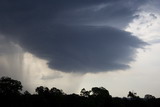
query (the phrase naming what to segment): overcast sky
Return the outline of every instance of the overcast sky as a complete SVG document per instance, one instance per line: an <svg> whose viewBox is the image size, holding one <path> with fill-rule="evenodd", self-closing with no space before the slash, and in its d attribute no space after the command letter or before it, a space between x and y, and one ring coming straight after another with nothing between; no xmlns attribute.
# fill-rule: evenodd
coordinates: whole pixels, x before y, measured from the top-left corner
<svg viewBox="0 0 160 107"><path fill-rule="evenodd" d="M44 0L1 0L0 5L0 76L8 76L21 81L25 89L34 92L35 87L42 85L50 88L55 87L62 89L67 93L79 93L82 88L90 89L91 87L98 86L102 86L109 90L111 95L116 96L125 97L129 91L135 91L138 95L142 97L146 94L151 94L157 97L160 97L159 89L160 91L160 66L159 68L160 61L159 57L160 49L160 15L159 8L160 2L157 0Z"/></svg>

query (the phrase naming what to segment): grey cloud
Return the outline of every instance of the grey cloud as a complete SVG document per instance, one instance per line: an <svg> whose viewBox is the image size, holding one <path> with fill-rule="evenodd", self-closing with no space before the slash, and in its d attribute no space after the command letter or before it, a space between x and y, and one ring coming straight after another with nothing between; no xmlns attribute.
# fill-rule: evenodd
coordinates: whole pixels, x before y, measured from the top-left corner
<svg viewBox="0 0 160 107"><path fill-rule="evenodd" d="M125 0L64 0L33 0L22 1L17 0L13 1L9 0L1 0L0 3L0 33L4 35L9 39L15 42L20 44L24 49L41 58L47 59L51 68L65 72L92 72L107 71L112 70L125 69L129 68L129 63L134 60L137 48L142 48L145 44L144 42L137 38L133 36L129 33L118 29L120 24L124 26L127 22L133 18L132 15L140 5L144 3L144 1L138 2L135 0L131 1ZM95 24L107 23L108 27L103 26L89 26L85 24ZM113 25L118 28L109 27Z"/></svg>
<svg viewBox="0 0 160 107"><path fill-rule="evenodd" d="M0 3L0 9L1 9L0 13L1 15L0 20L1 27L0 25L1 32L3 32L7 30L12 30L13 32L17 31L17 29L21 30L32 27L32 30L34 26L34 28L46 26L54 24L101 24L105 23L109 25L111 25L115 27L119 27L122 25L126 25L129 21L133 19L133 15L134 13L140 5L144 4L146 0L140 0L142 1L136 0L66 0L45 0L47 1L41 0L13 0L15 1L9 0L1 0ZM97 11L94 10L97 8ZM99 7L103 6L103 8Z"/></svg>
<svg viewBox="0 0 160 107"><path fill-rule="evenodd" d="M22 47L41 58L44 58L49 60L49 67L53 68L54 69L66 72L92 72L107 71L112 70L125 69L129 67L128 63L134 60L134 56L137 48L140 48L145 45L145 43L130 34L130 33L110 27L106 27L86 26L64 26L60 25L62 26L57 26L52 28L52 30L45 31L41 32L32 32L27 34L26 37L24 34L23 38L19 38L20 43ZM33 36L36 34L38 36Z"/></svg>
<svg viewBox="0 0 160 107"><path fill-rule="evenodd" d="M57 72L53 72L47 75L42 75L41 79L44 80L53 80L63 78L62 73L61 75L58 71L58 74Z"/></svg>
<svg viewBox="0 0 160 107"><path fill-rule="evenodd" d="M107 25L119 28L121 28L125 26L134 18L133 14L137 11L139 6L145 3L143 0L142 1L132 0L111 0L113 1L102 2L98 2L100 3L89 5L91 6L85 5L81 7L77 8L76 8L73 10L65 11L60 14L57 15L57 18L54 19L58 21L58 22L65 23L63 22L70 24L78 24L76 23L83 24L101 25Z"/></svg>

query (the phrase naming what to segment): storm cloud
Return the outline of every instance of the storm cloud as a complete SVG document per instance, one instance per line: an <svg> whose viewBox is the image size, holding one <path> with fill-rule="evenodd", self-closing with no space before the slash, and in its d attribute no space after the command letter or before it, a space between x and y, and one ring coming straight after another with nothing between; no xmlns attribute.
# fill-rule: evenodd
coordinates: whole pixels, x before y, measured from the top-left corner
<svg viewBox="0 0 160 107"><path fill-rule="evenodd" d="M137 8L145 2L143 0L137 2L137 0L130 1L126 0L49 0L45 1L41 0L23 0L14 0L16 1L8 0L1 0L0 3L0 33L10 40L14 42L19 44L24 50L33 54L40 58L48 60L48 64L50 68L65 72L80 72L84 73L89 72L100 72L116 70L129 68L129 63L134 60L136 54L136 50L143 47L146 43L145 43L136 37L131 35L131 34L120 29L120 27L124 27L128 22L133 19L133 15L137 10Z"/></svg>

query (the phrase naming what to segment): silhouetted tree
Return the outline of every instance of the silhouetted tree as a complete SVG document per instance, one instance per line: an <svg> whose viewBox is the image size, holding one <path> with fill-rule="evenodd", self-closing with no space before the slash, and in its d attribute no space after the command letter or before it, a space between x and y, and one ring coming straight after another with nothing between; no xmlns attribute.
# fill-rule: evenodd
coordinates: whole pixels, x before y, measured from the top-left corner
<svg viewBox="0 0 160 107"><path fill-rule="evenodd" d="M92 91L86 91L85 88L83 88L80 93L80 96L89 97L91 92Z"/></svg>
<svg viewBox="0 0 160 107"><path fill-rule="evenodd" d="M139 98L139 96L137 96L137 93L129 91L128 96L130 98Z"/></svg>
<svg viewBox="0 0 160 107"><path fill-rule="evenodd" d="M93 96L100 96L107 97L111 97L111 95L110 95L108 90L107 90L103 87L97 88L99 87L93 87L91 90Z"/></svg>
<svg viewBox="0 0 160 107"><path fill-rule="evenodd" d="M148 94L147 94L143 97L146 99L155 99L155 96Z"/></svg>
<svg viewBox="0 0 160 107"><path fill-rule="evenodd" d="M64 95L64 94L63 90L58 89L54 87L50 89L49 93L52 95L58 96L63 95Z"/></svg>
<svg viewBox="0 0 160 107"><path fill-rule="evenodd" d="M35 89L35 90L38 94L39 95L48 95L49 94L49 90L48 87L47 87L40 86Z"/></svg>
<svg viewBox="0 0 160 107"><path fill-rule="evenodd" d="M26 96L30 96L31 94L27 91L25 91L24 94Z"/></svg>
<svg viewBox="0 0 160 107"><path fill-rule="evenodd" d="M70 94L68 95L63 92L63 90L58 89L55 87L51 88L50 91L47 87L41 86L38 87L34 90L39 94L35 94L31 95L28 91L26 91L22 94L20 94L21 89L22 91L22 86L20 82L16 80L14 80L8 77L4 77L0 78L0 97L1 105L3 105L7 107L32 107L36 106L41 107L66 107L64 106L71 107L140 107L159 107L160 103L160 98L156 98L153 96L149 94L144 95L144 99L138 97L136 93L134 92L129 91L128 96L128 97L132 99L124 98L120 98L116 97L112 98L111 94L110 96L108 89L107 91L104 87L94 87L89 91L88 91L84 88L81 90L80 95L76 94ZM8 102L10 103L6 103L6 101Z"/></svg>
<svg viewBox="0 0 160 107"><path fill-rule="evenodd" d="M108 90L107 90L103 87L94 87L91 89L92 93L91 98L93 98L94 104L93 105L97 106L95 107L100 107L111 106L112 101L111 98L112 98L111 95L110 95Z"/></svg>
<svg viewBox="0 0 160 107"><path fill-rule="evenodd" d="M10 78L11 77L1 77L0 80L0 94L3 95L20 95L20 90L21 92L22 88L21 82Z"/></svg>

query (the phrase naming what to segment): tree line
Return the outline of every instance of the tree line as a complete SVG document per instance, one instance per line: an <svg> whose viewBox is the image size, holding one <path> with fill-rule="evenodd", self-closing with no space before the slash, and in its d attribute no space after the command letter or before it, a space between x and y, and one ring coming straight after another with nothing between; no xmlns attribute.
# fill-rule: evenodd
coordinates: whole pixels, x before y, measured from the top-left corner
<svg viewBox="0 0 160 107"><path fill-rule="evenodd" d="M36 94L32 94L27 91L22 92L23 87L20 81L12 79L13 78L7 77L1 77L0 80L0 97L1 105L3 105L9 107L33 107L37 106L42 107L67 107L65 106L72 107L120 107L133 107L137 106L146 107L159 107L160 105L160 98L155 98L153 95L147 94L143 97L145 98L140 98L135 92L129 91L127 97L119 98L121 97L112 97L109 92L108 90L103 87L94 87L90 90L86 90L84 87L80 92L80 94L67 94L63 92L64 91L53 86L50 90L48 87L40 86L35 89Z"/></svg>

